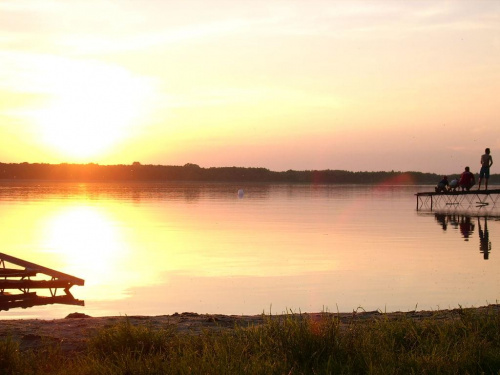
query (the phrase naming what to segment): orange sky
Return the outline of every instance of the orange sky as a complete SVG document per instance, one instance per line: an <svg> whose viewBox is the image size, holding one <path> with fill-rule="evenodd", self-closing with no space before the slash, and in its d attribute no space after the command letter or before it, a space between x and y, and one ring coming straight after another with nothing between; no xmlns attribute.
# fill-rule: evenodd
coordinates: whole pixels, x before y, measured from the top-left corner
<svg viewBox="0 0 500 375"><path fill-rule="evenodd" d="M477 173L480 155L489 146L495 161L500 149L499 127L500 111L500 2L494 1L250 1L103 1L1 0L0 5L0 162L65 162L111 164L132 163L178 165L266 167L272 170L341 169L360 171L390 170L457 173L467 164Z"/></svg>

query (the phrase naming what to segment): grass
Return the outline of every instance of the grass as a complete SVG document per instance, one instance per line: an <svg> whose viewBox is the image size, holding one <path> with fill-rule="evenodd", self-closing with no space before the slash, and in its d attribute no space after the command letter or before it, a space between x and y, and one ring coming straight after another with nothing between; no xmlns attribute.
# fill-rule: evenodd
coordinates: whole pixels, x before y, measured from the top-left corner
<svg viewBox="0 0 500 375"><path fill-rule="evenodd" d="M414 374L500 374L500 315L492 310L486 313L463 310L458 319L448 320L429 318L419 321L402 316L396 320L384 318L368 321L353 320L347 324L342 324L334 315L325 314L319 319L312 319L305 315L290 314L278 317L269 317L264 325L252 327L238 327L228 332L205 331L199 335L177 333L174 328L154 329L150 326L133 326L128 321L99 331L91 338L85 351L68 355L62 352L59 347L47 344L43 350L20 352L18 343L9 338L0 340L0 374L173 374Z"/></svg>

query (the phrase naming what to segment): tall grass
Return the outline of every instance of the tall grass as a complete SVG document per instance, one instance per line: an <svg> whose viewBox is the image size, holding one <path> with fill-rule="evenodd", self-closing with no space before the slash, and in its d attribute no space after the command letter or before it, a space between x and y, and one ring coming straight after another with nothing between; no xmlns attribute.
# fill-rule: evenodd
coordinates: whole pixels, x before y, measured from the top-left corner
<svg viewBox="0 0 500 375"><path fill-rule="evenodd" d="M251 327L237 327L233 330L225 332L206 331L198 335L177 333L174 328L155 329L150 326L133 326L127 321L112 327L103 329L91 338L85 351L68 356L56 347L48 347L36 352L20 352L18 344L9 338L0 341L0 374L7 374L203 374L482 374L500 374L500 315L492 310L484 315L471 311L464 311L457 320L440 320L431 318L419 321L404 317L396 320L386 318L370 321L353 321L343 325L335 316L324 314L320 319L312 319L305 315L270 316L264 325Z"/></svg>

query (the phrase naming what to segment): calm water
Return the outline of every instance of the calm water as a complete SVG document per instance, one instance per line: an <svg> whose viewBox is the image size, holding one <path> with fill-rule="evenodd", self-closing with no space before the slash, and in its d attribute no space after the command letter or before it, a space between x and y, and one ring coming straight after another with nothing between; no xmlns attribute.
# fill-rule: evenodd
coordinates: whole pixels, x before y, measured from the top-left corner
<svg viewBox="0 0 500 375"><path fill-rule="evenodd" d="M416 211L415 191L428 191L431 187L419 186L242 185L229 184L147 183L140 184L4 183L0 184L0 220L1 252L86 279L85 287L74 286L71 290L75 297L85 300L85 307L53 305L0 312L0 318L61 318L76 310L92 316L115 315L157 315L185 312L239 314L280 313L286 311L318 312L323 310L347 312L360 307L366 310L403 311L418 309L441 309L482 305L496 302L500 297L500 220L494 209L460 212L452 208L446 213ZM243 197L238 196L238 189L244 189Z"/></svg>

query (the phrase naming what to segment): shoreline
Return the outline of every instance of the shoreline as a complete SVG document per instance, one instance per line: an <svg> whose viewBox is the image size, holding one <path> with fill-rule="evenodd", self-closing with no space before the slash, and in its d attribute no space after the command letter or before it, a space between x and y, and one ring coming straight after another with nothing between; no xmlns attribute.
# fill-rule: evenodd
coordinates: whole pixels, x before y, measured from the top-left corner
<svg viewBox="0 0 500 375"><path fill-rule="evenodd" d="M390 320L407 319L418 321L429 319L446 322L458 318L466 312L473 312L479 314L493 313L500 314L500 304L491 304L486 306L428 311L424 310L418 311L383 313L379 311L354 311L350 313L332 313L328 312L312 313L265 315L241 315L201 314L190 312L177 313L170 315L148 316L120 316L92 317L79 313L69 314L66 318L50 320L30 319L5 319L0 319L0 340L11 339L19 343L20 351L41 349L52 344L60 345L63 352L71 352L80 351L84 349L88 340L100 329L111 327L126 321L133 325L148 325L155 329L169 329L174 328L178 333L199 335L206 330L217 332L232 331L236 326L243 327L253 327L262 325L270 319L293 318L306 318L318 320L325 316L337 318L342 327L354 322L370 323L386 319Z"/></svg>

